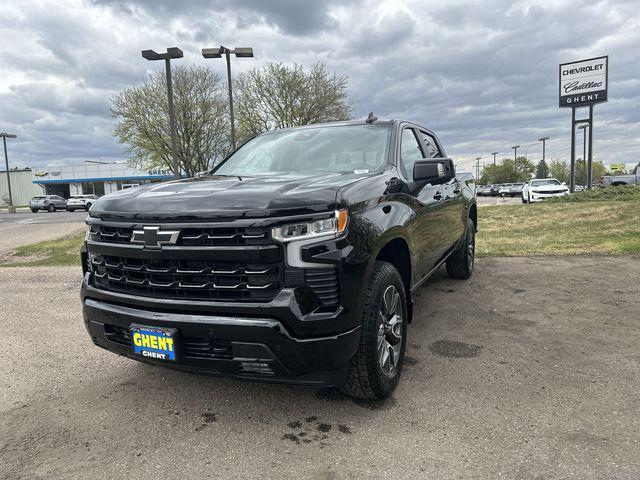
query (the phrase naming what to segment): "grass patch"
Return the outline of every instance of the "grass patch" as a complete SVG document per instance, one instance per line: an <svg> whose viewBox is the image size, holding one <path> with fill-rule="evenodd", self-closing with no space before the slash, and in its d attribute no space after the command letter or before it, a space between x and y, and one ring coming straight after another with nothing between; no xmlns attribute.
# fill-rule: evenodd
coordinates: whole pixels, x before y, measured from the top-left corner
<svg viewBox="0 0 640 480"><path fill-rule="evenodd" d="M575 193L567 196L544 199L545 203L601 202L608 201L640 202L640 185L626 185L622 186L610 187L602 189L598 188Z"/></svg>
<svg viewBox="0 0 640 480"><path fill-rule="evenodd" d="M477 251L479 256L571 255L580 254L640 254L640 202L597 202L593 201L575 202L546 202L541 204L489 206L479 209L479 231L477 237Z"/></svg>
<svg viewBox="0 0 640 480"><path fill-rule="evenodd" d="M80 266L80 249L83 242L85 234L81 233L73 236L54 240L44 241L20 247L10 254L0 259L0 267L6 267L29 266Z"/></svg>

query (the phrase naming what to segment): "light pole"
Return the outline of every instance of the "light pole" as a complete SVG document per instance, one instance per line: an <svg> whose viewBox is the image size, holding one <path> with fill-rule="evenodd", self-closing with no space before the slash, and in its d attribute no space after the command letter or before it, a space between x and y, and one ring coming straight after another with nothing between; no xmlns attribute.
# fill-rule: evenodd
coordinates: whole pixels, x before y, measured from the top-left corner
<svg viewBox="0 0 640 480"><path fill-rule="evenodd" d="M16 213L15 207L13 204L11 187L9 166L7 149L6 138L12 138L14 139L18 137L14 134L10 134L5 132L6 133L0 133L0 135L3 139L4 152L6 168L6 173L8 189L9 197L8 213Z"/></svg>
<svg viewBox="0 0 640 480"><path fill-rule="evenodd" d="M480 173L479 160L483 157L477 157L475 158L476 162L476 183L478 183L480 178Z"/></svg>
<svg viewBox="0 0 640 480"><path fill-rule="evenodd" d="M168 109L170 125L170 129L172 156L172 162L175 178L180 179L180 168L177 156L176 133L175 118L172 86L171 65L170 60L183 57L183 51L176 47L167 48L167 53L160 54L152 50L142 50L142 57L150 61L161 60L165 60L165 66L167 86L168 104Z"/></svg>
<svg viewBox="0 0 640 480"><path fill-rule="evenodd" d="M517 181L517 149L520 148L520 145L515 145L511 147L514 151L514 181Z"/></svg>
<svg viewBox="0 0 640 480"><path fill-rule="evenodd" d="M491 155L493 155L493 164L495 167L496 163L496 157L498 153L499 155L499 152L492 152Z"/></svg>
<svg viewBox="0 0 640 480"><path fill-rule="evenodd" d="M233 105L232 80L231 75L231 63L230 58L231 54L235 54L236 57L245 58L253 57L253 49L250 47L237 47L234 49L230 49L221 45L219 48L202 48L202 54L204 58L221 58L223 54L226 56L228 88L231 130L231 142L232 150L235 149L235 129Z"/></svg>
<svg viewBox="0 0 640 480"><path fill-rule="evenodd" d="M542 142L542 161L546 168L546 141L550 139L550 137L542 137L537 140Z"/></svg>
<svg viewBox="0 0 640 480"><path fill-rule="evenodd" d="M588 123L583 123L576 128L583 130L583 158L582 156L583 164L583 172L587 171L586 146L586 130L588 127ZM583 174L583 181L587 181L587 189L590 189L591 183L591 176L590 172L587 172L587 176Z"/></svg>

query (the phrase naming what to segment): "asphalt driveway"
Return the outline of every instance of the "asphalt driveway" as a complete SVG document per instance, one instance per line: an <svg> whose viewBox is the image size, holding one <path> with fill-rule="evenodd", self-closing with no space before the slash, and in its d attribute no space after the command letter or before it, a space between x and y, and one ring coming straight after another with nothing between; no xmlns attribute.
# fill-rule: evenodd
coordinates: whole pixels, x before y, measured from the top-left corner
<svg viewBox="0 0 640 480"><path fill-rule="evenodd" d="M187 374L140 364L93 347L83 328L78 294L81 271L74 268L0 268L0 322L3 340L0 352L0 478L112 479L117 478L297 478L320 479L389 478L637 479L640 471L640 331L639 258L596 257L547 258L481 258L472 281L452 281L441 273L418 292L415 319L409 333L408 359L402 380L392 399L378 403L355 402L333 391L256 384Z"/></svg>

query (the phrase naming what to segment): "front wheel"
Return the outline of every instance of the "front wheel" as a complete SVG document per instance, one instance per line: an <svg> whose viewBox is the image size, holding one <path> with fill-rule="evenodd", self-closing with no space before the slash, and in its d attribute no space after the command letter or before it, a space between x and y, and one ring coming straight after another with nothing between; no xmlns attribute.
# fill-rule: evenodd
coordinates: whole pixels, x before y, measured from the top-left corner
<svg viewBox="0 0 640 480"><path fill-rule="evenodd" d="M47 209L49 213L50 212L55 212L56 208L53 204L50 204Z"/></svg>
<svg viewBox="0 0 640 480"><path fill-rule="evenodd" d="M467 279L471 277L473 271L475 256L475 223L470 219L468 218L465 236L463 243L449 258L446 263L446 270L450 277L458 279Z"/></svg>
<svg viewBox="0 0 640 480"><path fill-rule="evenodd" d="M527 200L523 197L525 196L521 196L521 198L522 204L526 204L527 202Z"/></svg>
<svg viewBox="0 0 640 480"><path fill-rule="evenodd" d="M395 267L388 262L376 261L367 288L362 312L360 345L356 354L352 359L347 381L339 390L350 396L369 400L377 400L387 398L397 386L401 373L404 359L406 344L407 316L407 298L402 278Z"/></svg>
<svg viewBox="0 0 640 480"><path fill-rule="evenodd" d="M31 212L33 213L37 213L38 211L38 209L36 208L30 208Z"/></svg>

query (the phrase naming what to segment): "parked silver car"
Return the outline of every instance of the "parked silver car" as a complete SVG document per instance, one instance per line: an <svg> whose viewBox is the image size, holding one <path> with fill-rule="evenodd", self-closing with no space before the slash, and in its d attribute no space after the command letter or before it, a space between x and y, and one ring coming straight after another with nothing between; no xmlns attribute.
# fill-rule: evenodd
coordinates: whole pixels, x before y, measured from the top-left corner
<svg viewBox="0 0 640 480"><path fill-rule="evenodd" d="M46 195L42 196L36 196L31 199L29 203L29 207L34 214L40 210L46 210L50 212L54 212L58 209L67 209L66 200L59 196L55 195Z"/></svg>
<svg viewBox="0 0 640 480"><path fill-rule="evenodd" d="M95 194L88 194L86 195L73 195L68 199L66 203L66 207L68 211L72 212L79 209L89 210L91 206L98 198Z"/></svg>

